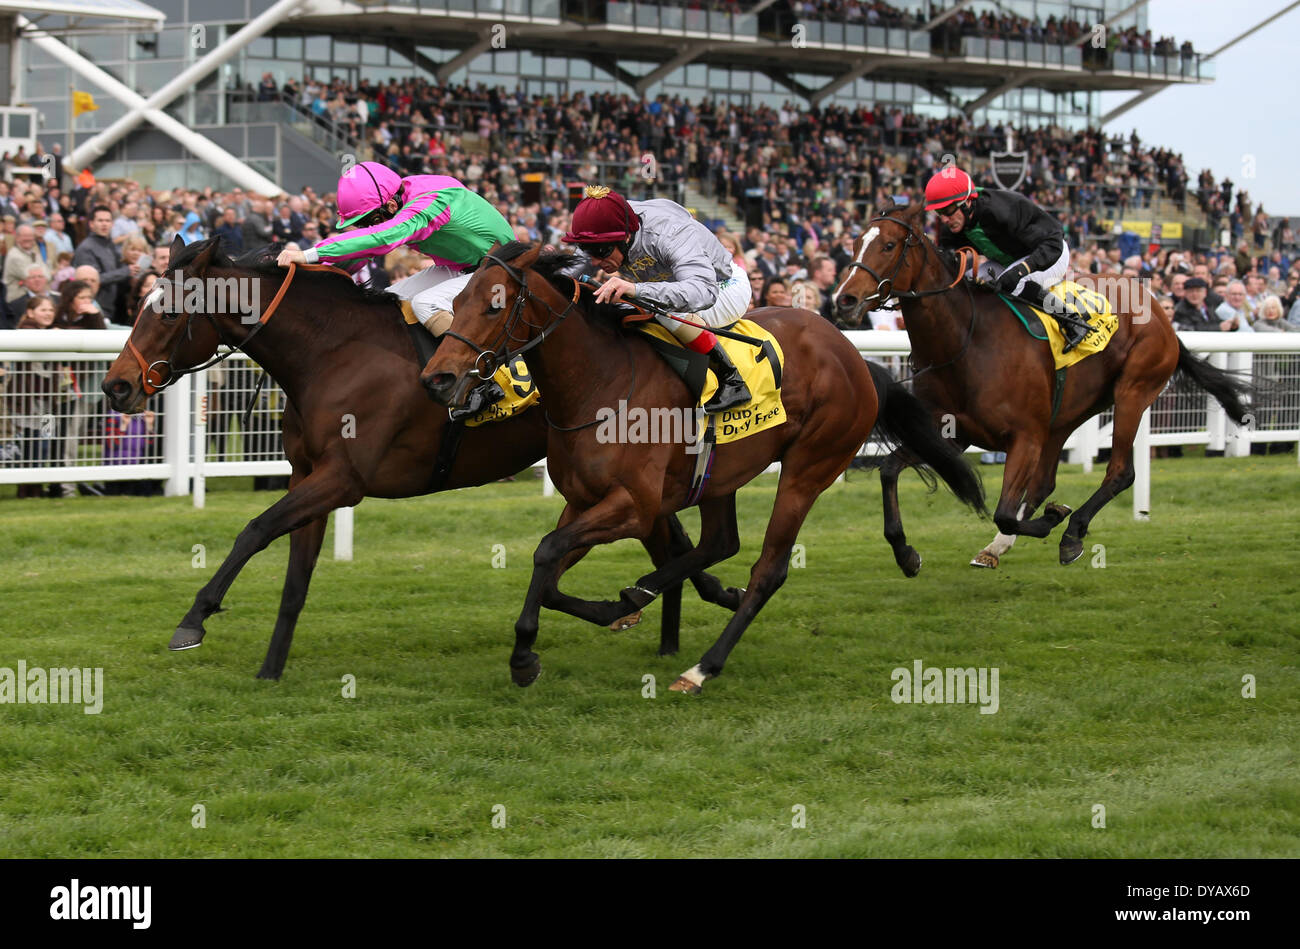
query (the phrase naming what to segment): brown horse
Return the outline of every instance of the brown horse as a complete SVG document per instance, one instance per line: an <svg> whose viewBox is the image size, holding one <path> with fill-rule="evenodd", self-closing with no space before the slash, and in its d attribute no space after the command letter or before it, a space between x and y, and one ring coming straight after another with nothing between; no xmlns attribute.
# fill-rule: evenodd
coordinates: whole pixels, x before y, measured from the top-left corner
<svg viewBox="0 0 1300 949"><path fill-rule="evenodd" d="M219 611L226 592L248 560L282 534L292 532L290 555L277 621L259 678L280 678L323 539L329 512L369 497L402 498L496 481L531 465L545 454L547 428L542 411L533 409L486 426L462 429L454 459L439 452L450 425L447 411L434 404L420 385L417 351L391 295L362 289L334 268L300 266L288 272L260 253L229 261L215 239L186 245L173 243L169 278L202 280L209 287L231 279L255 283L256 299L274 301L260 312L264 322L224 313L211 298L173 312L147 299L126 346L109 370L102 387L116 411L141 412L152 393L214 358L220 343L243 350L279 383L289 399L283 418L283 442L292 470L289 492L245 527L214 577L202 588L169 642L173 651L201 645L206 618ZM643 542L657 565L692 547L676 517L657 519ZM666 596L661 633L661 654L677 651L681 585ZM706 574L691 578L706 599L734 609L739 597Z"/></svg>
<svg viewBox="0 0 1300 949"><path fill-rule="evenodd" d="M960 445L1007 452L1002 491L993 519L1001 533L971 561L974 566L995 567L1019 534L1045 538L1067 515L1071 518L1060 544L1060 563L1070 564L1083 554L1083 539L1096 512L1133 483L1132 445L1141 417L1178 369L1212 394L1239 423L1247 412L1240 399L1251 388L1192 355L1181 344L1160 305L1138 279L1075 278L1106 297L1120 322L1107 348L1068 368L1062 392L1055 392L1055 365L1047 344L1030 337L997 294L962 280L962 266L936 247L924 233L924 204L917 204L881 209L855 244L855 258L834 297L841 318L856 325L867 306L898 297L913 351L914 390ZM1062 445L1079 424L1114 404L1112 452L1102 485L1077 511L1053 502L1036 518L1029 517L1053 492ZM906 541L898 509L897 477L907 458L895 452L881 467L886 529L899 566L910 576L919 568L919 559Z"/></svg>
<svg viewBox="0 0 1300 949"><path fill-rule="evenodd" d="M593 545L649 535L656 520L687 505L696 458L676 444L617 444L593 426L617 404L628 413L676 410L695 423L694 403L686 386L648 344L617 329L616 308L596 304L591 290L562 273L576 258L515 242L490 253L457 301L456 345L443 344L421 375L437 400L455 406L502 360L522 353L542 393L552 427L547 448L551 476L568 502L557 525L540 543L510 662L513 681L527 687L540 673L540 659L534 651L541 605L598 622L646 605L669 585L738 552L735 492L776 460L782 471L761 554L736 612L715 645L670 687L697 695L704 681L721 673L727 657L756 614L786 579L792 547L814 500L845 470L876 424L879 404L903 443L939 472L963 501L982 510L982 492L977 477L933 425L922 406L884 373L877 375L832 324L806 310L769 308L749 315L776 336L785 354L780 391L787 419L781 424L717 448L700 500L701 534L699 546L640 579L615 601L583 601L559 592L558 583L565 570Z"/></svg>

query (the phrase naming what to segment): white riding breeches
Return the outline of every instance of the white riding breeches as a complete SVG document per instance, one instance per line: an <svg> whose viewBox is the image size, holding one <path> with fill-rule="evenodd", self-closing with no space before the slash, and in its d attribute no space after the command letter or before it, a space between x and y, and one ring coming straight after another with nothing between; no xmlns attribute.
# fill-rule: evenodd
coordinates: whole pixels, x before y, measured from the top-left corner
<svg viewBox="0 0 1300 949"><path fill-rule="evenodd" d="M712 328L725 327L743 318L747 312L752 298L752 292L748 275L745 270L733 261L731 277L718 285L718 293L713 306L693 314L681 314L687 317L692 317L692 321L701 323Z"/></svg>
<svg viewBox="0 0 1300 949"><path fill-rule="evenodd" d="M1033 282L1047 289L1065 280L1070 264L1070 252L1068 244L1064 244L1061 254L1057 261L1045 270L1032 272L1019 281L1011 296L1019 296L1026 282ZM1015 267L1028 258L1023 257L1005 266L988 259L979 267L979 280L990 284L1009 267Z"/></svg>
<svg viewBox="0 0 1300 949"><path fill-rule="evenodd" d="M439 310L453 312L452 301L466 287L474 272L463 273L445 266L432 265L390 285L387 289L402 299L410 301L416 318L425 323Z"/></svg>

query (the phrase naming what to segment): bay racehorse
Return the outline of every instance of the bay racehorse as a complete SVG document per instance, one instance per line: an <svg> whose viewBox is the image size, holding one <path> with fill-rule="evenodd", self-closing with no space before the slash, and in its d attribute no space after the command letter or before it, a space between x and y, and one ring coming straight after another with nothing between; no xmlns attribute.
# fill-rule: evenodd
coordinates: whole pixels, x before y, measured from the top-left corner
<svg viewBox="0 0 1300 949"><path fill-rule="evenodd" d="M687 506L696 457L674 443L619 443L594 426L618 404L629 414L676 410L696 419L688 388L649 345L618 328L617 307L596 304L592 290L563 273L577 258L516 241L489 253L457 300L457 325L421 375L433 396L454 407L502 361L521 354L542 392L551 427L547 449L549 471L567 502L555 530L544 536L535 553L533 575L517 625L510 665L513 682L526 687L540 675L540 659L534 651L542 605L599 623L645 605L670 584L734 555L740 547L735 508L737 490L778 460L782 469L763 545L735 614L716 643L670 689L698 695L705 680L719 675L729 654L761 608L786 579L793 543L816 498L845 470L882 416L904 445L939 473L963 502L982 511L982 489L976 475L932 423L923 407L878 366L874 372L839 331L810 310L768 308L748 315L776 337L785 355L780 386L786 421L735 442L718 445L700 500L700 544L624 589L617 601L583 601L560 592L558 583L565 570L593 545L648 536L657 520Z"/></svg>
<svg viewBox="0 0 1300 949"><path fill-rule="evenodd" d="M1067 368L1063 389L1055 392L1056 367L1048 345L1028 335L999 295L963 279L964 263L937 248L924 232L924 204L882 208L857 240L849 272L833 294L840 319L855 326L866 309L898 297L912 348L914 390L960 445L1007 452L1002 491L993 517L1000 534L971 561L974 566L995 567L1019 534L1045 538L1067 515L1070 519L1059 546L1060 563L1070 564L1081 556L1089 524L1102 507L1134 482L1133 443L1140 419L1178 369L1215 397L1236 422L1247 414L1241 399L1252 387L1192 356L1178 339L1167 315L1146 287L1135 278L1077 276L1073 279L1105 296L1118 316L1118 327L1106 348ZM1078 510L1051 502L1036 519L1032 514L1053 492L1063 443L1081 423L1114 404L1111 456L1101 485ZM919 564L903 530L898 506L897 477L908 458L895 452L881 466L886 529L900 567L911 576Z"/></svg>
<svg viewBox="0 0 1300 949"><path fill-rule="evenodd" d="M222 253L215 239L185 245L174 241L168 280L231 289L218 299L184 296L185 307L161 305L160 292L144 301L127 344L107 373L102 387L115 411L141 412L150 395L214 359L221 343L244 351L284 389L288 403L283 415L283 447L292 467L289 492L242 529L231 551L176 628L169 648L182 651L202 644L205 619L221 609L222 599L247 561L281 535L292 532L289 561L277 620L259 678L280 678L332 509L358 504L365 497L402 498L496 481L533 464L545 454L547 428L543 413L535 408L481 427L451 426L447 411L433 403L419 383L420 360L392 295L359 288L345 272L319 265L297 265L287 271L274 264L276 248L232 261ZM643 541L656 565L692 547L676 517L657 519ZM666 595L661 634L661 654L677 651L681 585ZM706 574L691 578L705 598L734 609L739 597ZM231 299L273 301L252 315L228 312ZM257 292L234 293L231 279L255 283ZM627 616L619 629L636 622Z"/></svg>

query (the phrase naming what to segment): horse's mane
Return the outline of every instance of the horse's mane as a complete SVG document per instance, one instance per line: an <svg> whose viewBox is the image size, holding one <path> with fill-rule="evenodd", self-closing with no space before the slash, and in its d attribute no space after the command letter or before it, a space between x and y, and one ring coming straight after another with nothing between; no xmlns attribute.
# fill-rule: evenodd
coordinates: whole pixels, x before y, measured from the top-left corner
<svg viewBox="0 0 1300 949"><path fill-rule="evenodd" d="M575 277L563 272L586 260L582 254L564 250L543 250L531 269L546 278L548 282L566 297L572 297ZM622 317L630 311L626 306L619 304L598 304L592 299L596 287L579 282L580 299L588 313L595 317L594 326L615 328L620 325ZM524 241L512 241L492 251L492 255L503 262L509 263L535 247L535 243Z"/></svg>
<svg viewBox="0 0 1300 949"><path fill-rule="evenodd" d="M283 278L288 272L275 262L284 245L272 244L243 254L232 260L222 247L219 238L210 238L187 245L169 262L169 269L180 269L191 263L211 245L210 266L226 269L242 269L266 276ZM344 298L360 302L386 303L394 306L399 299L389 291L362 286L343 276L329 271L302 271L297 279L307 277L330 281L330 290L344 294Z"/></svg>

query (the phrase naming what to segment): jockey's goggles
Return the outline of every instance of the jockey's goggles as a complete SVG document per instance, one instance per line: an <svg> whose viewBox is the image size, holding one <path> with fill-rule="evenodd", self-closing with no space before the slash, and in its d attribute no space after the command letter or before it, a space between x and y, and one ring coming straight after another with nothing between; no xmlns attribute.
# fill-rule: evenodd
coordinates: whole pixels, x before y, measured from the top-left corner
<svg viewBox="0 0 1300 949"><path fill-rule="evenodd" d="M372 227L384 222L387 218L385 208L380 206L355 222L354 226L361 228Z"/></svg>
<svg viewBox="0 0 1300 949"><path fill-rule="evenodd" d="M618 242L606 242L602 243L588 244L584 245L584 249L591 258L597 258L604 259L609 258L612 254L620 245Z"/></svg>
<svg viewBox="0 0 1300 949"><path fill-rule="evenodd" d="M965 206L964 202L954 202L943 207L935 209L935 213L942 217L949 217L959 210L963 210Z"/></svg>

